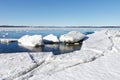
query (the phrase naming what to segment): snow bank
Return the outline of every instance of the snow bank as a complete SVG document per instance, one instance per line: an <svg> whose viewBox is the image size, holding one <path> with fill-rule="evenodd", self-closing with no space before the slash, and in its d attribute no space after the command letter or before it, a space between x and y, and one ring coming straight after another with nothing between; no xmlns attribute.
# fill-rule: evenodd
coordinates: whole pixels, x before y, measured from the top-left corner
<svg viewBox="0 0 120 80"><path fill-rule="evenodd" d="M46 42L44 43L59 43L59 41L57 37L58 36L52 35L54 34L50 34L44 37L43 36L43 40Z"/></svg>
<svg viewBox="0 0 120 80"><path fill-rule="evenodd" d="M34 47L43 45L43 40L41 35L37 35L29 36L31 35L26 35L24 36L19 39L18 40L19 43L24 46L29 46Z"/></svg>
<svg viewBox="0 0 120 80"><path fill-rule="evenodd" d="M75 31L72 31L68 33L60 36L60 41L62 42L73 43L78 42L84 38L85 38L85 35L79 32Z"/></svg>
<svg viewBox="0 0 120 80"><path fill-rule="evenodd" d="M43 79L46 80L54 80L52 79L59 80L119 80L120 78L120 62L119 64L120 58L120 54L118 53L112 53L108 55L107 55L97 59L96 61L95 59L95 61L84 64L77 64L71 67L67 67L67 68L60 71L53 73L55 74L48 75ZM35 79L39 80L40 79L39 74L35 74L31 79L30 77L30 80L34 80Z"/></svg>

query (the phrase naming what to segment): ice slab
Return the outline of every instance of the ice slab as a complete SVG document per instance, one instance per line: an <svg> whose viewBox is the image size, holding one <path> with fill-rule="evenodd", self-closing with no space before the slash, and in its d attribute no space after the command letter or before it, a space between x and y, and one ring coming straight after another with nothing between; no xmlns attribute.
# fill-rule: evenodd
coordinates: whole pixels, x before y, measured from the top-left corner
<svg viewBox="0 0 120 80"><path fill-rule="evenodd" d="M1 43L5 43L16 42L19 40L17 39L0 39Z"/></svg>
<svg viewBox="0 0 120 80"><path fill-rule="evenodd" d="M54 34L50 34L44 37L43 36L43 40L46 42L44 43L59 43L59 41L57 37L58 36L52 35Z"/></svg>
<svg viewBox="0 0 120 80"><path fill-rule="evenodd" d="M43 44L43 42L42 35L35 35L29 36L31 35L26 35L24 36L19 39L18 40L19 43L24 46L32 46L30 47L42 46Z"/></svg>
<svg viewBox="0 0 120 80"><path fill-rule="evenodd" d="M84 38L85 38L85 35L79 32L75 31L72 31L68 33L60 36L60 41L62 42L69 43L73 43L78 42Z"/></svg>

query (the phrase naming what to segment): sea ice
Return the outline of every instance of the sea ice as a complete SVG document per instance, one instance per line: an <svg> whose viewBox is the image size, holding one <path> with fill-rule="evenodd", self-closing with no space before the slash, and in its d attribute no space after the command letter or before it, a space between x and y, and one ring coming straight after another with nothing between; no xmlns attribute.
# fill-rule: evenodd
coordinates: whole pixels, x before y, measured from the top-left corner
<svg viewBox="0 0 120 80"><path fill-rule="evenodd" d="M50 34L44 37L43 36L43 40L46 42L44 43L59 43L59 41L57 37L58 36L52 35L54 34Z"/></svg>
<svg viewBox="0 0 120 80"><path fill-rule="evenodd" d="M0 39L1 43L6 43L15 42L19 39Z"/></svg>
<svg viewBox="0 0 120 80"><path fill-rule="evenodd" d="M24 36L19 39L18 40L19 43L24 46L32 46L30 47L42 46L43 44L43 42L42 35L37 35L29 36L31 35L26 35Z"/></svg>
<svg viewBox="0 0 120 80"><path fill-rule="evenodd" d="M61 42L72 43L78 42L86 37L85 36L85 35L79 32L75 31L72 31L68 33L60 36L60 40Z"/></svg>
<svg viewBox="0 0 120 80"><path fill-rule="evenodd" d="M87 36L89 38L82 42L84 43L83 44L81 50L76 51L66 54L57 55L53 55L51 52L47 53L40 52L38 53L33 52L29 53L22 53L4 54L0 54L0 79L7 80L120 80L120 61L120 39L119 35L120 33L118 30L114 31L110 30L102 30L104 31L99 31L94 33Z"/></svg>

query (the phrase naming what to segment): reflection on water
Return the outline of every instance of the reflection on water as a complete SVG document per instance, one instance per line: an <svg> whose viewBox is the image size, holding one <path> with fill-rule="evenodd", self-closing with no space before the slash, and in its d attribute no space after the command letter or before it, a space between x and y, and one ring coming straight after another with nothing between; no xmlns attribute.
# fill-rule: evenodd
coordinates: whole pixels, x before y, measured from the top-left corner
<svg viewBox="0 0 120 80"><path fill-rule="evenodd" d="M76 45L72 44L71 45L59 44L47 44L41 47L35 47L37 48L23 46L19 44L21 46L27 49L28 49L29 52L53 52L54 55L62 54L72 52L76 50L80 50L82 43Z"/></svg>
<svg viewBox="0 0 120 80"><path fill-rule="evenodd" d="M60 45L59 47L60 53L67 53L72 52L76 50L80 50L82 44L81 42L78 46L78 44L76 45L72 44L74 45Z"/></svg>
<svg viewBox="0 0 120 80"><path fill-rule="evenodd" d="M78 44L74 45L76 44L67 45L59 43L61 44L45 44L44 46L40 47L35 47L37 48L31 47L30 47L26 46L28 47L24 46L23 46L19 44L18 46L18 42L14 42L12 43L4 44L0 43L0 53L9 53L24 52L53 52L53 54L58 55L58 54L62 54L72 52L77 50L81 50L80 49L82 45L82 43Z"/></svg>

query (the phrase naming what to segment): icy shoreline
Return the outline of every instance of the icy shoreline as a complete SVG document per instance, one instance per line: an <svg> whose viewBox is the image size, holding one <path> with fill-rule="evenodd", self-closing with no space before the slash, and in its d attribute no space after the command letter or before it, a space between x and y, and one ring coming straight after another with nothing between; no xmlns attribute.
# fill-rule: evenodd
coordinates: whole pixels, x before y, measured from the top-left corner
<svg viewBox="0 0 120 80"><path fill-rule="evenodd" d="M4 28L6 27L0 27L0 31L9 31L22 30L81 30L79 29L84 30L89 30L94 29L92 30L97 30L110 29L116 29L114 30L120 29L120 28L33 28L35 27L31 28L33 27L29 28L25 27L24 28L20 28L8 27Z"/></svg>
<svg viewBox="0 0 120 80"><path fill-rule="evenodd" d="M88 39L86 39L83 43L83 45L80 51L70 52L72 53L59 55L54 55L50 52L46 53L41 52L37 53L26 53L28 52L22 53L4 54L0 54L0 79L3 80L81 80L119 80L120 78L120 62L119 64L120 56L120 45L119 47L120 41L120 31L116 30L101 30L103 31L98 31L92 34L88 35Z"/></svg>
<svg viewBox="0 0 120 80"><path fill-rule="evenodd" d="M25 27L27 28L16 28L12 27L8 28L0 27L0 31L8 31L21 30L59 30L70 29L74 30L81 29L85 29L83 28L31 28L33 27L29 28ZM91 28L86 28L89 29Z"/></svg>

